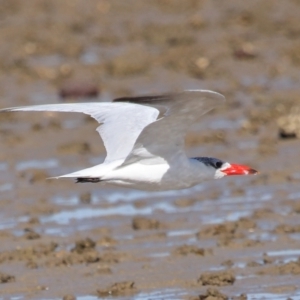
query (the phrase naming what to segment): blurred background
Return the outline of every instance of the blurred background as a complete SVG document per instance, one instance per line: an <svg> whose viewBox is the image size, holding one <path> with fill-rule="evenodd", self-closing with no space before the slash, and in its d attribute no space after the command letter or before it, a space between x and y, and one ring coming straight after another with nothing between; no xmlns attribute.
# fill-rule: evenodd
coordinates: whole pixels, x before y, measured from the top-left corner
<svg viewBox="0 0 300 300"><path fill-rule="evenodd" d="M300 36L300 1L176 0L64 0L1 0L0 8L0 108L23 105L91 101L110 101L116 97L178 91L185 89L209 89L225 94L227 105L203 117L203 122L196 124L187 137L187 151L192 156L212 156L233 162L247 164L261 171L257 177L227 179L205 183L190 190L152 194L91 184L76 185L70 180L50 181L45 178L82 169L102 162L106 153L96 130L97 125L94 120L79 114L33 113L0 114L0 194L0 224L3 246L0 250L0 282L5 284L1 293L33 299L51 299L66 296L88 299L103 297L113 289L119 297L133 293L136 300L150 297L165 297L169 299L199 299L197 295L210 296L200 272L215 270L231 272L235 280L221 281L219 286L227 286L219 291L231 297L246 293L249 299L275 299L286 299L286 295L299 297L299 244L300 234L299 211L299 160L300 114L299 96ZM259 277L257 281L248 279L254 274ZM128 284L114 286L125 280ZM212 252L200 252L209 247ZM211 228L203 233L205 225ZM69 280L60 281L62 275ZM179 249L184 244L189 248ZM217 299L228 299L219 295Z"/></svg>

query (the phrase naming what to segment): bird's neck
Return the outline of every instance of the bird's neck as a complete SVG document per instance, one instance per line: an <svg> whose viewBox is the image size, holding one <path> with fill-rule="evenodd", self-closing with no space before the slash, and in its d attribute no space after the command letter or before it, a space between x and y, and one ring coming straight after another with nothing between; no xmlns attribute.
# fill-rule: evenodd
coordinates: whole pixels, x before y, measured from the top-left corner
<svg viewBox="0 0 300 300"><path fill-rule="evenodd" d="M201 157L196 157L198 158L189 158L190 168L192 174L196 181L201 182L201 181L213 179L215 174L215 170L207 165L206 165L204 161L202 161Z"/></svg>

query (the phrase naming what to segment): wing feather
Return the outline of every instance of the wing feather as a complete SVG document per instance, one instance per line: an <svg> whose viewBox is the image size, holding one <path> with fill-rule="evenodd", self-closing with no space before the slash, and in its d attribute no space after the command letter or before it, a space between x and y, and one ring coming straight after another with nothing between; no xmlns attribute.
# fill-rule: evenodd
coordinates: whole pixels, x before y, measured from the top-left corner
<svg viewBox="0 0 300 300"><path fill-rule="evenodd" d="M126 103L118 103L103 102L99 103L73 103L53 104L11 108L0 110L1 112L10 111L44 111L67 112L80 112L91 116L101 124L97 129L104 143L107 153L105 161L107 162L126 158L131 151L136 140L143 128L152 122L156 120L159 113L157 109L141 105Z"/></svg>
<svg viewBox="0 0 300 300"><path fill-rule="evenodd" d="M123 98L117 99L114 101L123 102L138 103L151 106L158 108L164 108L163 117L145 127L136 141L133 150L123 163L123 165L131 163L135 161L144 161L144 163L150 163L149 161L161 158L166 161L171 165L171 161L183 159L186 160L185 149L185 136L188 129L195 122L203 115L215 107L224 103L225 97L218 93L206 90L190 90L179 93L155 96L147 96L132 98Z"/></svg>

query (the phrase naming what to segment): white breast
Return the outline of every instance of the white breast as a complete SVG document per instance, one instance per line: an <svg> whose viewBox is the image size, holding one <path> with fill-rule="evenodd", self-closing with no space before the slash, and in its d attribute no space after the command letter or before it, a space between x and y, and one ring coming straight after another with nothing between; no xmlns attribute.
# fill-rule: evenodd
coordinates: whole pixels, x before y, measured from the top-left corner
<svg viewBox="0 0 300 300"><path fill-rule="evenodd" d="M123 185L129 187L140 189L149 189L151 190L158 187L162 185L164 180L163 178L169 169L171 167L167 164L163 164L147 165L139 163L134 163L111 171L101 178L103 181L114 184Z"/></svg>
<svg viewBox="0 0 300 300"><path fill-rule="evenodd" d="M187 188L199 183L204 180L211 179L213 175L211 173L204 165L194 160L186 160L185 162L181 161L181 163L173 164L170 166L167 162L156 164L146 164L137 162L137 163L126 165L125 166L111 171L100 178L105 182L120 185L137 189L150 190L157 190L180 189Z"/></svg>

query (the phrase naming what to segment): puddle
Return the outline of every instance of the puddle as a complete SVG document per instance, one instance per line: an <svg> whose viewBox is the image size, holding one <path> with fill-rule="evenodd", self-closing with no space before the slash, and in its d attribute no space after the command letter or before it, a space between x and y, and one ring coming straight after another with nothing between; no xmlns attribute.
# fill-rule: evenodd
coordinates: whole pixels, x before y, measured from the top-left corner
<svg viewBox="0 0 300 300"><path fill-rule="evenodd" d="M122 189L117 189L115 188L111 189L107 189L107 193L105 194L105 198L108 202L113 203L117 202L121 200L131 202L135 200L152 199L169 199L169 200L181 197L187 196L198 193L204 190L205 186L203 185L199 185L190 189L180 190L176 190L157 192L142 191L138 190Z"/></svg>
<svg viewBox="0 0 300 300"><path fill-rule="evenodd" d="M300 197L300 192L294 192L296 193L291 193L288 195L288 199L292 199L291 200L295 199L299 199Z"/></svg>
<svg viewBox="0 0 300 300"><path fill-rule="evenodd" d="M253 233L249 235L249 238L254 240L267 241L275 241L277 240L277 236L268 232L264 232L262 233L258 233L260 234Z"/></svg>
<svg viewBox="0 0 300 300"><path fill-rule="evenodd" d="M294 294L295 293L289 294L283 294L265 293L250 293L248 294L247 295L247 299L250 300L287 300L287 298L292 297L291 299L299 299L300 293ZM293 298L296 296L298 298Z"/></svg>
<svg viewBox="0 0 300 300"><path fill-rule="evenodd" d="M8 164L4 162L2 163L0 163L0 171L4 171L8 169Z"/></svg>
<svg viewBox="0 0 300 300"><path fill-rule="evenodd" d="M160 257L166 257L170 255L170 253L168 252L163 252L159 253L154 253L149 255L149 257L159 258Z"/></svg>
<svg viewBox="0 0 300 300"><path fill-rule="evenodd" d="M73 219L81 220L89 218L99 217L103 216L120 215L124 215L131 216L137 214L141 214L143 215L152 213L152 209L148 207L148 208L137 209L133 206L128 204L129 205L121 205L116 207L96 209L94 208L82 208L69 211L63 211L56 213L51 216L42 217L41 221L44 223L50 222L54 222L58 224L67 224Z"/></svg>
<svg viewBox="0 0 300 300"><path fill-rule="evenodd" d="M161 210L167 213L171 213L177 211L173 206L166 203L157 203L152 206L140 208L137 208L130 204L124 204L113 207L105 208L95 208L89 207L81 208L69 211L65 210L66 211L61 211L52 215L53 216L47 216L42 218L42 222L46 223L47 222L55 222L59 224L67 224L73 219L81 220L89 218L104 216L121 215L125 216L144 215L148 215L152 214L154 210ZM181 210L186 211L185 208Z"/></svg>
<svg viewBox="0 0 300 300"><path fill-rule="evenodd" d="M290 237L295 240L300 240L300 233L294 233L290 234Z"/></svg>
<svg viewBox="0 0 300 300"><path fill-rule="evenodd" d="M84 64L89 65L97 64L99 61L99 56L97 52L99 52L96 47L90 47L90 48L86 50L86 51L82 53L80 57L80 61Z"/></svg>
<svg viewBox="0 0 300 300"><path fill-rule="evenodd" d="M21 300L25 298L22 296L14 296L9 299L14 300ZM5 298L0 298L0 299L4 299Z"/></svg>
<svg viewBox="0 0 300 300"><path fill-rule="evenodd" d="M52 203L59 205L74 207L71 211L64 209L54 214L41 217L41 222L45 223L52 222L59 224L67 224L72 220L83 220L97 217L119 215L127 216L142 215L150 215L157 210L168 214L177 213L200 212L199 217L202 223L209 224L214 224L221 223L225 221L235 221L243 217L249 216L254 210L261 207L261 202L268 201L272 198L272 194L252 195L246 195L243 197L223 197L217 201L219 205L218 210L215 209L216 201L206 200L197 202L193 205L186 207L180 207L174 206L172 200L178 197L173 191L164 193L152 193L151 197L147 192L139 191L128 191L124 193L122 190L116 192L110 193L106 189L105 197L105 201L116 205L109 207L97 207L93 206L76 208L80 203L79 196L75 194L67 196L56 195L51 198ZM48 160L44 161L28 161L21 164L19 168L24 169L32 167L46 166L50 167L58 165L58 160ZM133 203L123 203L119 204L118 201L127 202L132 202L136 200L151 198L158 200L165 194L164 201L153 201L150 205L143 207L135 207ZM7 228L13 227L13 222L2 219L0 228ZM192 234L196 232L188 231L169 232L169 236ZM103 198L99 198L96 194L92 194L92 204L103 202ZM0 185L0 190L10 190L12 186L11 184ZM267 240L272 240L272 236L266 235L260 237ZM182 191L180 196L188 192ZM14 224L21 222L19 218ZM203 189L202 187L197 189Z"/></svg>
<svg viewBox="0 0 300 300"><path fill-rule="evenodd" d="M284 258L281 262L280 260L276 260L276 263L281 263L282 262L286 264L286 263L295 262L300 258L296 257L290 257L288 258Z"/></svg>
<svg viewBox="0 0 300 300"><path fill-rule="evenodd" d="M160 300L167 299L182 299L181 297L188 294L187 292L182 290L176 289L165 289L163 290L158 290L150 292L142 293L130 296L130 298L128 298L128 296L121 297L115 296L101 297L101 299L107 299L126 300L130 299L135 300L145 300L156 299ZM77 296L76 299L81 300L96 300L100 298L95 296L90 295L86 295L84 296ZM15 298L18 299L20 298Z"/></svg>
<svg viewBox="0 0 300 300"><path fill-rule="evenodd" d="M121 215L125 216L144 215L148 215L152 214L156 210L158 210L167 213L182 213L199 211L204 213L201 217L204 223L221 223L225 221L235 221L243 217L245 217L252 213L247 210L243 211L243 210L232 212L224 216L224 211L219 211L217 215L214 211L208 213L206 209L201 204L190 207L182 208L178 208L169 203L163 202L158 202L149 206L138 208L131 204L123 204L112 207L105 208L87 207L80 208L72 210L64 210L54 214L50 216L45 216L40 219L45 223L50 222L55 222L59 224L67 224L73 219L81 220L91 218L105 216Z"/></svg>
<svg viewBox="0 0 300 300"><path fill-rule="evenodd" d="M290 249L286 250L273 251L269 251L266 253L270 256L285 256L300 255L300 249Z"/></svg>
<svg viewBox="0 0 300 300"><path fill-rule="evenodd" d="M9 191L13 189L13 184L9 183L5 183L7 184L0 185L0 191L3 192Z"/></svg>
<svg viewBox="0 0 300 300"><path fill-rule="evenodd" d="M158 300L169 299L180 299L184 296L190 295L191 296L195 295L195 296L199 294L199 292L195 293L189 293L186 291L178 289L164 289L166 290L155 291L147 293L139 293L141 294L131 296L130 299L139 300L145 300L154 299ZM289 297L292 297L292 299L299 299L293 297L300 297L300 292L295 293L278 294L270 293L247 293L247 299L250 300L285 300ZM95 300L100 298L93 296L78 296L77 299L80 300ZM105 297L104 299L109 299L124 300L129 298L127 297Z"/></svg>
<svg viewBox="0 0 300 300"><path fill-rule="evenodd" d="M149 292L150 293L141 293L133 297L132 299L139 300L148 300L152 298L155 299L162 299L160 300L167 299L182 299L181 297L188 294L187 292L182 290L176 289L165 289L165 290Z"/></svg>
<svg viewBox="0 0 300 300"><path fill-rule="evenodd" d="M199 292L193 292L193 293L178 289L165 289L163 290L158 290L150 292L145 292L130 296L130 299L135 300L148 300L152 299L159 300L163 300L167 299L178 300L183 299L182 297L189 295L190 296L195 296L199 294ZM295 293L276 294L274 293L247 293L247 300L285 300L290 297L292 299L297 299L300 295L300 291ZM100 298L92 295L84 295L82 296L77 296L76 299L81 300L96 300ZM129 300L128 296L121 297L113 296L101 297L101 299ZM20 300L25 298L22 296L14 296L9 299L16 300ZM58 300L62 298L51 298L51 300ZM46 300L50 300L50 298L43 298ZM4 298L0 298L1 299L5 300Z"/></svg>
<svg viewBox="0 0 300 300"><path fill-rule="evenodd" d="M219 217L216 215L205 215L203 218L203 223L210 224L217 224L222 223L225 221L236 221L243 217L246 217L250 215L250 212L246 211L235 211L237 212L230 213L230 214L226 216L222 216L222 213L220 213L220 217Z"/></svg>
<svg viewBox="0 0 300 300"><path fill-rule="evenodd" d="M3 220L0 224L0 230L9 229L9 228L13 228L17 225L15 224L21 223L28 222L29 218L30 217L24 216L20 217L16 219L5 219L2 215L1 220Z"/></svg>
<svg viewBox="0 0 300 300"><path fill-rule="evenodd" d="M78 300L99 300L99 297L93 296L79 296L75 298ZM109 299L115 299L115 297L112 298L111 296ZM106 298L101 298L104 299Z"/></svg>
<svg viewBox="0 0 300 300"><path fill-rule="evenodd" d="M180 236L189 235L193 235L197 233L199 231L197 230L179 230L175 231L168 231L167 236L169 237Z"/></svg>
<svg viewBox="0 0 300 300"><path fill-rule="evenodd" d="M43 223L53 222L61 225L68 224L73 220L81 221L104 216L122 215L123 216L150 215L157 211L163 212L168 214L183 213L199 213L198 221L204 224L217 224L226 221L235 221L243 217L247 217L256 209L260 208L263 202L269 201L273 198L273 194L262 191L245 191L245 196L233 197L228 192L217 200L209 200L198 201L193 205L186 207L179 207L174 205L173 201L181 197L188 196L192 193L200 192L208 186L200 185L190 190L162 192L156 192L150 193L142 191L104 188L93 192L91 196L93 205L77 207L81 203L78 194L70 194L66 196L56 195L50 198L52 203L62 206L63 209L51 215L42 216L39 220ZM29 168L50 168L58 165L58 161L54 159L37 161L37 160L24 161L17 166L20 171ZM16 220L6 220L3 217L0 228L12 228L18 223L23 222L29 218L24 217ZM167 236L172 236L191 235L195 234L196 230L170 231ZM136 207L133 201L140 200L145 200L150 198L154 200L149 205L141 207ZM253 232L253 238L259 238L265 240L274 240L275 238L268 233L256 236ZM62 236L58 229L52 228L48 228L46 234ZM9 184L0 185L0 191L6 191L11 190L13 186ZM113 205L109 207L98 207L94 204L107 202ZM91 225L80 224L83 230L89 230ZM72 207L72 209L64 209L63 206ZM216 203L218 203L218 208L216 211Z"/></svg>
<svg viewBox="0 0 300 300"><path fill-rule="evenodd" d="M49 159L47 160L32 160L24 161L17 163L15 169L18 171L22 171L28 169L34 168L39 169L45 169L57 167L59 165L59 161L56 159Z"/></svg>
<svg viewBox="0 0 300 300"><path fill-rule="evenodd" d="M63 197L58 195L51 198L51 202L53 202L55 204L60 205L71 206L78 205L80 202L80 200L78 196L76 195L72 195L68 197Z"/></svg>

